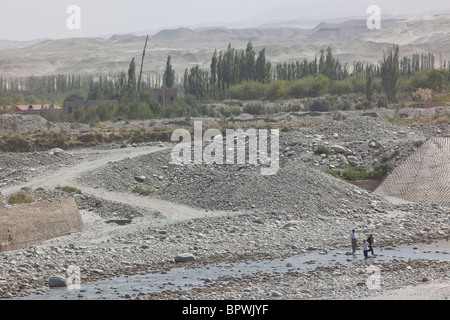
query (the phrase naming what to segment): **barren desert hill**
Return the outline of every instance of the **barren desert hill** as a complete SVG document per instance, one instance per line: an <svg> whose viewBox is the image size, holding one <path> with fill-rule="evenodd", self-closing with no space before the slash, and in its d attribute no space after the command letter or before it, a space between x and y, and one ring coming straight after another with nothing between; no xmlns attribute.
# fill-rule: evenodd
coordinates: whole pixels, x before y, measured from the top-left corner
<svg viewBox="0 0 450 320"><path fill-rule="evenodd" d="M202 68L208 69L214 50L226 50L229 43L236 49L244 49L250 40L256 51L266 48L266 57L274 64L302 59L312 59L319 54L321 49L331 46L336 57L350 65L355 61L378 63L384 51L393 44L400 44L401 55L432 52L437 57L437 63L450 60L450 14L443 14L405 19L386 19L381 21L381 29L368 29L366 20L351 20L338 23L321 23L310 29L294 27L277 27L230 29L222 27L198 29L180 28L161 31L149 37L144 68L144 74L162 74L167 56L171 54L173 67L179 76L186 69L198 63ZM19 77L33 75L38 76L60 74L116 74L127 69L133 56L139 63L146 37L128 34L113 36L108 39L102 38L76 38L56 40L46 40L26 46L22 45L15 47L10 43L5 46L0 45L0 77Z"/></svg>

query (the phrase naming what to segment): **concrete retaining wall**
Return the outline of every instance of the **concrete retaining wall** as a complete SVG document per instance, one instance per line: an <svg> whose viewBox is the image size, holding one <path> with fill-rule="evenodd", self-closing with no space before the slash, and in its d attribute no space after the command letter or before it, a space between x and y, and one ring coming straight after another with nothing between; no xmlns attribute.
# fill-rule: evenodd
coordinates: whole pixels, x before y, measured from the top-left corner
<svg viewBox="0 0 450 320"><path fill-rule="evenodd" d="M421 147L390 173L375 191L379 193L413 202L430 202L439 203L445 205L450 205L450 138L431 138L421 145Z"/></svg>
<svg viewBox="0 0 450 320"><path fill-rule="evenodd" d="M83 222L74 199L70 198L59 201L50 203L26 205L0 209L0 252L22 249L35 244L54 238L79 232L83 232Z"/></svg>

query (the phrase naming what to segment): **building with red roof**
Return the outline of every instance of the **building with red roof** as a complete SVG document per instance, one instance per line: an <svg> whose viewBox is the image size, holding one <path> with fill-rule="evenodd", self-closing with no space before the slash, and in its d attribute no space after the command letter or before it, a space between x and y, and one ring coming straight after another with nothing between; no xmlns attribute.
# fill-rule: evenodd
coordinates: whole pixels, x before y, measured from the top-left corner
<svg viewBox="0 0 450 320"><path fill-rule="evenodd" d="M39 105L16 105L14 109L15 113L30 114L34 114L38 113L42 110L53 110L62 111L62 108L56 105L52 104L41 104Z"/></svg>

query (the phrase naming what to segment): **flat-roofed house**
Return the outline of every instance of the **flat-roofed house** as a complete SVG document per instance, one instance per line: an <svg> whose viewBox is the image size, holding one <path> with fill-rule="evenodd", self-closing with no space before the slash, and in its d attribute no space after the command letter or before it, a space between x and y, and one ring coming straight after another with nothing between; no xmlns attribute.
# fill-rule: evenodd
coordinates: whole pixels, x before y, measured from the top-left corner
<svg viewBox="0 0 450 320"><path fill-rule="evenodd" d="M107 103L112 105L116 108L117 108L119 104L118 100L88 100L84 101L66 101L64 110L67 116L72 118L74 113L77 108L83 107L87 109L94 107L98 107L100 105Z"/></svg>
<svg viewBox="0 0 450 320"><path fill-rule="evenodd" d="M164 88L155 88L153 92L155 101L164 106L169 105L173 105L175 102L177 98L177 88L166 88L162 87Z"/></svg>

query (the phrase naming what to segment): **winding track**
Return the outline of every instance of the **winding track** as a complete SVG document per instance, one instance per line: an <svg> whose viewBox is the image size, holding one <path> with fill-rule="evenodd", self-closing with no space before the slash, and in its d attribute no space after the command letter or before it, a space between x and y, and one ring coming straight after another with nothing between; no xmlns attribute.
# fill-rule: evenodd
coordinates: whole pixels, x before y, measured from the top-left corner
<svg viewBox="0 0 450 320"><path fill-rule="evenodd" d="M165 147L144 147L95 151L92 156L70 167L64 167L50 174L45 174L22 184L2 189L3 195L9 195L18 192L21 188L26 187L35 189L39 187L53 189L58 186L62 186L67 185L81 189L83 193L92 195L105 200L117 202L144 209L149 212L158 212L164 217L172 221L226 215L235 215L240 213L238 212L207 211L154 198L140 196L138 195L114 192L99 188L95 188L85 185L79 183L77 178L111 162L117 162L147 154L162 151L170 148L170 146Z"/></svg>

